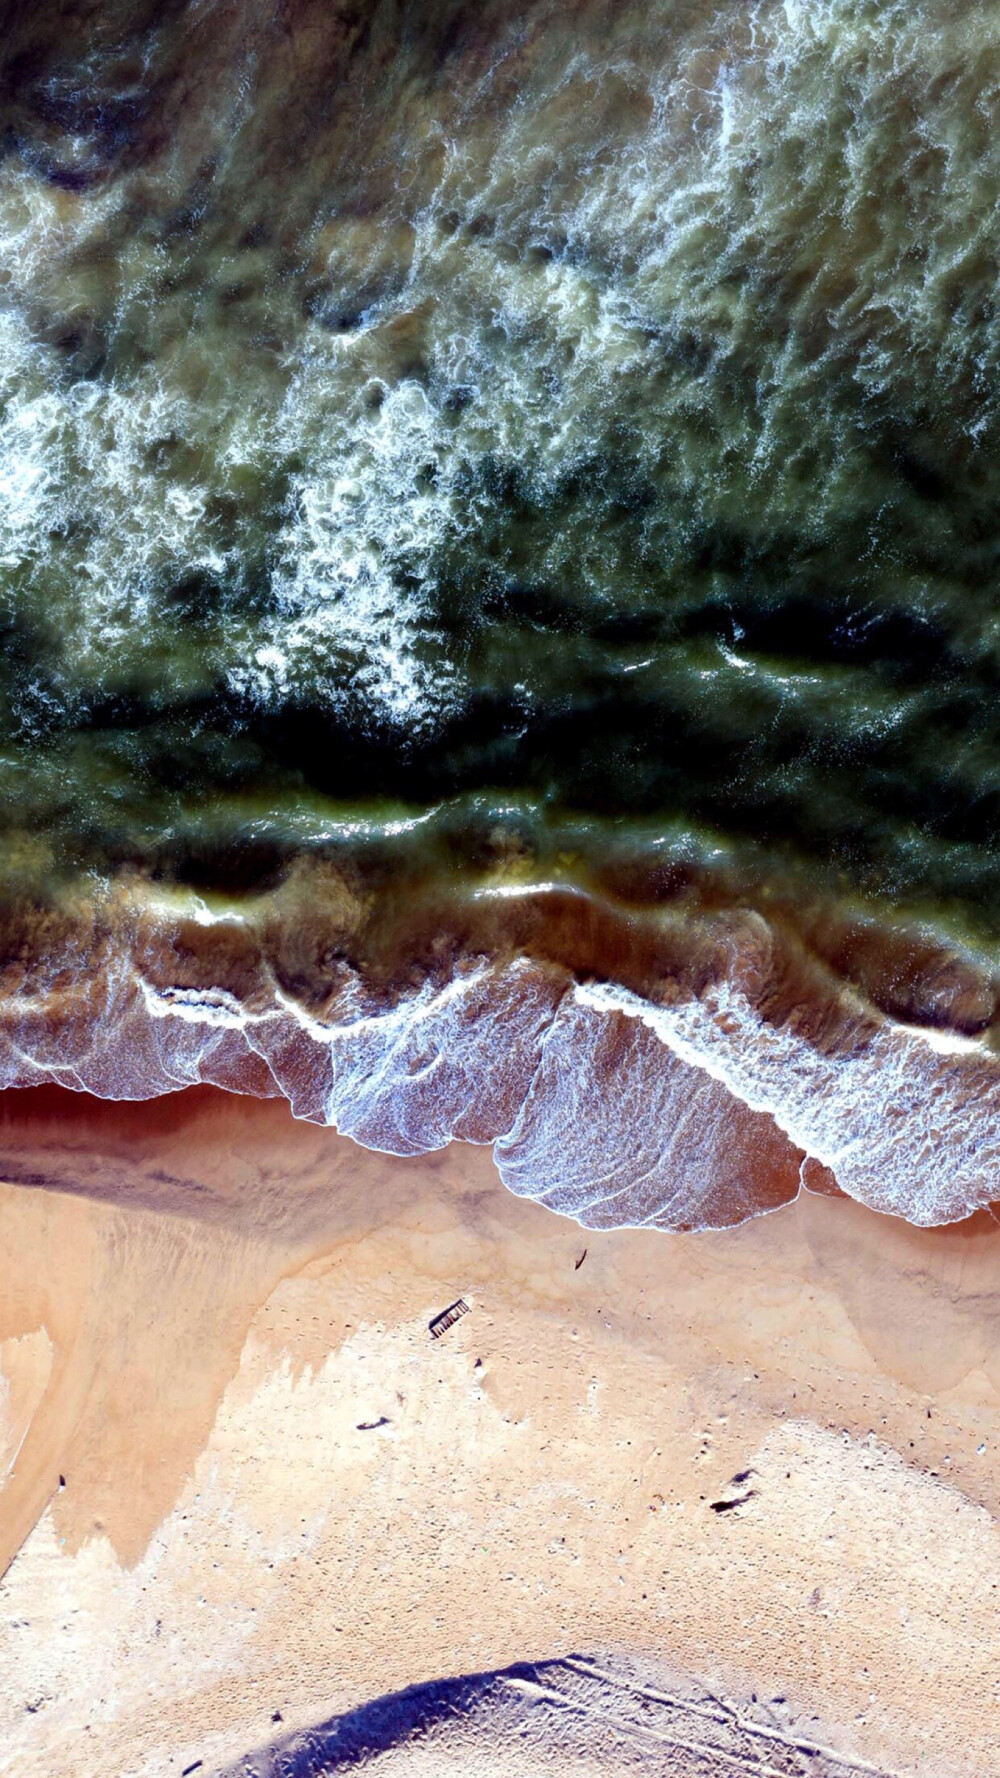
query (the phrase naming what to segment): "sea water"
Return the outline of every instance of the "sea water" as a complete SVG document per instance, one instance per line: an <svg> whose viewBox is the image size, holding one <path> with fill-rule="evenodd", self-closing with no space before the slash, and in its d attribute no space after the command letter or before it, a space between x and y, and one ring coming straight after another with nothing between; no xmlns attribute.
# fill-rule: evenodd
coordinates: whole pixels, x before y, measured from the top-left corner
<svg viewBox="0 0 1000 1778"><path fill-rule="evenodd" d="M4 923L3 1076L139 1097L199 1079L288 1095L297 1109L399 1153L464 1138L493 1142L507 1183L594 1223L731 1222L795 1195L809 1155L853 1195L922 1222L949 1220L993 1199L1000 1121L995 1045L1000 917L1000 13L984 0L541 3L117 0L103 7L8 3L0 8L0 908Z"/></svg>

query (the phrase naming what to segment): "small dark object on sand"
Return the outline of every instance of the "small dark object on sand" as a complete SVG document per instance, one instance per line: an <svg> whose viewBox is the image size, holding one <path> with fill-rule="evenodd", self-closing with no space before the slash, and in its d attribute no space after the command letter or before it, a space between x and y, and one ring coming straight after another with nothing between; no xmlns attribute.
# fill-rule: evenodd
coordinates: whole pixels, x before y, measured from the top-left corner
<svg viewBox="0 0 1000 1778"><path fill-rule="evenodd" d="M588 1249L585 1247L580 1257L576 1260L574 1269L578 1271L584 1262L587 1256Z"/></svg>
<svg viewBox="0 0 1000 1778"><path fill-rule="evenodd" d="M709 1502L710 1510L718 1514L729 1512L745 1504L757 1496L757 1490L751 1489L744 1494L730 1499L721 1499Z"/></svg>
<svg viewBox="0 0 1000 1778"><path fill-rule="evenodd" d="M379 1419L369 1422L358 1423L356 1429L362 1431L375 1430L390 1423L389 1417L382 1415Z"/></svg>
<svg viewBox="0 0 1000 1778"><path fill-rule="evenodd" d="M451 1326L469 1311L470 1306L464 1299L460 1298L429 1322L429 1332L432 1338L437 1339Z"/></svg>

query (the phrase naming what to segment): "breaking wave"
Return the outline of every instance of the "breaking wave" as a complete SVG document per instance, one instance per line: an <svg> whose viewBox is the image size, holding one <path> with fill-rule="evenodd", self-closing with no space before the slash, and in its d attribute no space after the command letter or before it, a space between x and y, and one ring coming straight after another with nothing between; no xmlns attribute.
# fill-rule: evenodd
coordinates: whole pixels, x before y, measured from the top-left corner
<svg viewBox="0 0 1000 1778"><path fill-rule="evenodd" d="M203 902L158 904L136 890L8 932L0 1012L0 1086L55 1084L116 1099L143 1099L201 1082L289 1101L296 1116L334 1126L367 1147L400 1156L425 1153L457 1140L491 1144L505 1184L591 1227L721 1228L789 1202L805 1184L926 1225L958 1220L994 1200L1000 1148L1000 1066L987 1044L940 1027L915 1028L889 1018L752 914L733 911L682 924L682 951L668 922L541 886L476 896L474 910L435 905L435 956L398 951L391 969L359 937L359 904L313 871L237 915L210 915ZM649 970L646 991L584 973L585 957L619 950L626 976Z"/></svg>
<svg viewBox="0 0 1000 1778"><path fill-rule="evenodd" d="M506 1183L592 1225L722 1226L786 1201L806 1182L930 1224L991 1202L996 1164L1000 801L1000 508L1000 26L987 5L820 0L486 3L295 0L118 0L104 8L10 0L0 35L0 843L0 1079L142 1098L199 1080L288 1097L295 1110L393 1153L419 1153L455 1138L492 1143Z"/></svg>

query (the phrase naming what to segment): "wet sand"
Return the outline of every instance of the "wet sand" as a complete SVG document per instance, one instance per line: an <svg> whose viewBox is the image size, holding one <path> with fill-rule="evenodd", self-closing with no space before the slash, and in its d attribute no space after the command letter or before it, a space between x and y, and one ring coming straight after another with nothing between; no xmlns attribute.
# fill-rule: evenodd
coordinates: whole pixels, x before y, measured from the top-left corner
<svg viewBox="0 0 1000 1778"><path fill-rule="evenodd" d="M57 1775L179 1773L197 1759L214 1768L285 1734L415 1682L585 1652L657 1660L734 1699L766 1701L776 1716L851 1757L900 1773L1000 1774L997 1701L1000 1399L1000 1229L988 1214L953 1228L923 1232L844 1200L804 1193L794 1205L725 1233L593 1232L504 1191L488 1151L457 1144L437 1156L390 1160L291 1117L285 1105L201 1089L132 1107L44 1089L5 1096L0 1123L0 1176L56 1182L7 1184L0 1193L3 1485L0 1512L8 1568L0 1611L0 1770ZM471 1310L433 1342L427 1322L461 1295Z"/></svg>

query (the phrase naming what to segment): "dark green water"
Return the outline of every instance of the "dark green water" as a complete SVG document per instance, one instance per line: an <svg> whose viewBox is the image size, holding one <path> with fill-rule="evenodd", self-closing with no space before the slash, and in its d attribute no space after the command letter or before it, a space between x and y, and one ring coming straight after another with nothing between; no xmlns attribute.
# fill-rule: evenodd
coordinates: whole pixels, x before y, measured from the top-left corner
<svg viewBox="0 0 1000 1778"><path fill-rule="evenodd" d="M203 877L250 822L242 870L271 869L277 852L328 832L351 803L420 806L483 789L617 821L633 816L776 851L890 902L955 903L991 937L1000 913L995 847L1000 824L997 465L1000 25L992 8L839 3L720 8L256 7L5 7L0 404L0 693L4 821L89 864L140 857Z"/></svg>
<svg viewBox="0 0 1000 1778"><path fill-rule="evenodd" d="M1000 13L987 3L784 0L779 4L333 4L326 0L8 4L0 5L0 860L8 903L123 872L231 896L275 887L302 856L361 858L452 882L515 861L517 880L596 881L608 859L724 880L728 906L833 906L922 928L992 969L1000 915ZM938 989L909 991L905 957L879 1003L949 1023ZM988 1029L994 998L984 989L958 1026Z"/></svg>

